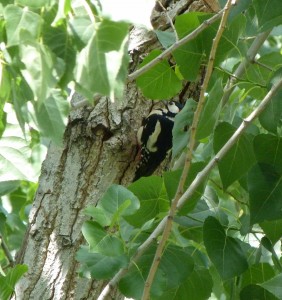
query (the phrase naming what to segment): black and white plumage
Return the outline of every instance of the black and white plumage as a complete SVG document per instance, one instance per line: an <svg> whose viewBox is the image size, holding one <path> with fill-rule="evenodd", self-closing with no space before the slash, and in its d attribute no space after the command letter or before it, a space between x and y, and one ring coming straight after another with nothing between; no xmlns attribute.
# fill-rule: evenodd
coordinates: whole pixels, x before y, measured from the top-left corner
<svg viewBox="0 0 282 300"><path fill-rule="evenodd" d="M138 180L141 176L148 176L152 174L157 168L165 158L167 154L172 147L172 131L174 123L174 118L178 112L182 109L183 105L177 102L171 101L166 105L166 108L161 108L153 110L143 121L142 125L139 129L137 135L138 143L140 147L140 160L135 174L134 181Z"/></svg>

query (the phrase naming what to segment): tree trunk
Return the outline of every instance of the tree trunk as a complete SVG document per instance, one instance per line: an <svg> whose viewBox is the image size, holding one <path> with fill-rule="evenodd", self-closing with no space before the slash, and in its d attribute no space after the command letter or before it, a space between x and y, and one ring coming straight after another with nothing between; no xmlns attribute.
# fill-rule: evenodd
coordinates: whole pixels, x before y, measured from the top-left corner
<svg viewBox="0 0 282 300"><path fill-rule="evenodd" d="M14 299L96 299L106 282L78 278L79 265L75 259L76 253L80 246L85 243L81 231L82 224L87 219L83 211L90 204L95 205L113 182L125 185L131 182L134 175L136 164L136 133L143 117L148 113L152 106L152 102L145 100L136 87L134 83L129 83L126 89L124 98L122 102L112 103L105 98L101 98L95 107L87 106L71 111L62 146L51 145L43 165L38 188L30 214L28 227L22 248L17 257L17 262L28 265L28 273L17 283ZM143 30L133 29L131 35L131 61L131 72L139 62L140 55L157 46L156 35ZM195 6L199 4L203 5L201 1L185 1L174 3L170 13L175 15L186 10L191 4ZM112 290L111 299L122 299L117 290ZM162 29L169 26L168 19L165 23L161 22ZM198 87L192 89L192 93L198 93ZM154 24L159 19L154 16ZM160 13L163 18L164 14Z"/></svg>

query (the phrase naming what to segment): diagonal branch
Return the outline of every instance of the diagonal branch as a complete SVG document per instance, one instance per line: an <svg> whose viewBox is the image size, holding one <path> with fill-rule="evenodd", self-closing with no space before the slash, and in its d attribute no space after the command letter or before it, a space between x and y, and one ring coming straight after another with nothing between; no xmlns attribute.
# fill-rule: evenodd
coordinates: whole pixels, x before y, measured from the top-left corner
<svg viewBox="0 0 282 300"><path fill-rule="evenodd" d="M229 79L224 89L224 94L222 98L222 102L223 106L228 100L235 87L235 83L246 71L250 64L254 62L256 54L265 41L269 35L272 29L271 30L258 34L258 35L253 42L247 52L246 56L239 65L233 74Z"/></svg>

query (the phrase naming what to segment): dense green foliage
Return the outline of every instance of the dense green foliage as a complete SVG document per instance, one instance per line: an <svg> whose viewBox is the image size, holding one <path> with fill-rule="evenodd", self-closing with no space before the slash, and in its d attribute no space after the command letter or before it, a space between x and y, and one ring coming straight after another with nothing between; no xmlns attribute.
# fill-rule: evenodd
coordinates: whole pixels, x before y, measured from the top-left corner
<svg viewBox="0 0 282 300"><path fill-rule="evenodd" d="M130 23L122 20L114 21L104 15L99 1L69 1L7 0L0 3L0 238L13 254L19 247L27 221L28 212L36 189L36 180L46 145L50 139L60 144L68 108L67 99L72 88L91 100L96 93L121 100L126 78L129 58L127 51ZM172 233L169 238L151 289L152 299L207 299L212 294L218 299L223 295L231 299L282 299L281 281L282 277L281 243L282 231L282 161L281 130L282 110L280 90L255 122L250 125L182 207L174 218ZM185 184L186 189L197 175L229 140L244 118L256 108L272 86L281 76L282 56L281 49L282 7L280 1L246 0L239 2L232 10L216 53L214 69L206 95L206 103L197 128L197 148L194 153L191 170ZM89 246L80 249L76 257L81 263L81 275L99 279L110 279L122 268L126 268L137 250L167 214L179 181L181 170L175 170L158 177L142 178L128 187L112 185L97 206L87 208L85 213L92 218L83 225L82 231ZM219 25L218 21L209 26L192 40L172 52L169 60L163 60L136 79L136 83L145 96L154 100L171 98L177 95L185 82L196 80L200 71L208 62L210 49ZM152 240L139 260L133 264L118 283L119 290L126 296L139 300L154 256L158 240ZM183 130L191 124L198 99L187 99L185 109L177 116L174 131L173 158L177 159L186 147L191 132ZM267 40L260 49L256 59L235 82L235 87L227 102L222 101L227 81L247 54L256 36L265 31L271 32ZM0 250L1 276L0 294L3 299L8 298L17 279L26 271L25 266L10 267L7 252ZM176 17L175 29L180 39L190 33L213 15L204 13L192 12ZM165 33L158 31L157 35L163 48L152 51L142 62L141 68L177 41L174 32ZM226 1L220 0L222 8Z"/></svg>

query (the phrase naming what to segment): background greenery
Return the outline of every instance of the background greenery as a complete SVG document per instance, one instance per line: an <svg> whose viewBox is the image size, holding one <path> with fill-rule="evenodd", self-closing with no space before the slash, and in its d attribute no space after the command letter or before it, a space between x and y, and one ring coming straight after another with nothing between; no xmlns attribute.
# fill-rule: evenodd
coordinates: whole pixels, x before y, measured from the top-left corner
<svg viewBox="0 0 282 300"><path fill-rule="evenodd" d="M7 299L12 292L15 282L26 271L28 266L13 266L13 257L21 245L28 219L28 214L36 188L41 163L50 140L60 144L69 108L68 98L74 89L90 100L97 94L108 95L112 100L121 101L129 60L127 50L131 18L114 20L107 15L98 1L42 0L7 0L0 3L0 235L2 247L0 251L0 299ZM281 129L282 107L280 90L272 99L270 104L259 117L240 138L174 219L173 230L162 257L151 292L152 299L207 299L211 294L218 299L224 295L229 299L282 299L282 271L281 248L282 224L282 156ZM207 91L206 102L197 131L198 146L195 152L191 171L186 183L186 187L230 138L245 117L256 108L272 86L281 76L282 55L281 51L282 13L281 1L246 0L239 2L232 10L216 53L214 69ZM137 248L143 243L168 211L180 177L180 170L176 170L159 177L143 178L126 188L116 185L111 186L97 207L88 207L85 212L93 219L85 223L82 231L89 246L80 249L76 257L81 263L81 275L99 279L111 279L121 268L126 267ZM190 42L173 51L170 61L164 60L137 78L136 83L145 96L154 100L171 98L177 95L186 81L195 81L201 68L207 64L213 39L219 25L219 21L210 26ZM140 299L157 244L153 241L145 253L119 282L118 287L125 296ZM266 31L270 32L267 40L259 51L255 61L235 83L235 87L227 102L221 102L227 80L244 58L257 35ZM174 134L173 157L177 159L184 150L190 133L182 129L191 122L197 99L187 99L186 106L177 118ZM185 37L212 15L204 13L192 12L176 17L175 29L179 38ZM164 33L156 32L163 48L152 51L141 63L140 68L158 56L162 51L175 43L175 32ZM226 1L221 0L219 4L223 7Z"/></svg>

